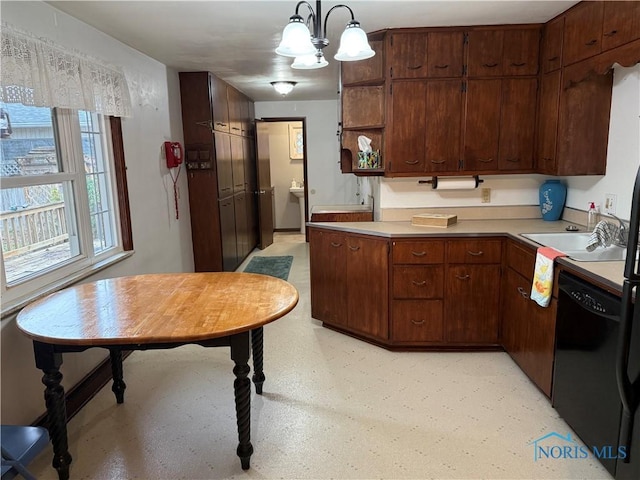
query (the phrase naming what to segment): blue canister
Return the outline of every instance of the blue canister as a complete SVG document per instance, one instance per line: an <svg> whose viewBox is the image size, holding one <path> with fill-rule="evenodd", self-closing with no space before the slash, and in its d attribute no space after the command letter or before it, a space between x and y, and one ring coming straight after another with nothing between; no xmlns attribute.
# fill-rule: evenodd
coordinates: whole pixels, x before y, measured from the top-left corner
<svg viewBox="0 0 640 480"><path fill-rule="evenodd" d="M567 190L565 185L558 180L548 179L540 186L539 193L539 203L543 220L548 221L555 221L560 218L565 204Z"/></svg>

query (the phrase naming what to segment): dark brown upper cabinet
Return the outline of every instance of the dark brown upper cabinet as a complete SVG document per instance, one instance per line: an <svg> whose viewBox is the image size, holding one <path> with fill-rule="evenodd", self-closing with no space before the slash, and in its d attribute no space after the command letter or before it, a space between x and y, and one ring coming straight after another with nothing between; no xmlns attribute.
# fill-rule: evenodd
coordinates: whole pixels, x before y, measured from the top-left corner
<svg viewBox="0 0 640 480"><path fill-rule="evenodd" d="M384 39L372 39L370 35L369 42L371 47L374 51L375 55L369 59L353 62L341 62L341 73L342 85L377 83L383 82L385 78L385 64Z"/></svg>
<svg viewBox="0 0 640 480"><path fill-rule="evenodd" d="M541 37L541 32L540 28L534 28L530 29L523 29L505 30L503 40L503 76L535 75L538 73L539 57L539 49Z"/></svg>
<svg viewBox="0 0 640 480"><path fill-rule="evenodd" d="M229 133L230 131L229 110L227 94L228 85L223 81L214 75L210 75L211 103L211 107L213 111L213 129L217 131Z"/></svg>
<svg viewBox="0 0 640 480"><path fill-rule="evenodd" d="M384 96L384 86L368 86L344 87L342 94L342 124L345 129L352 128L375 127L379 128L384 126L385 121Z"/></svg>
<svg viewBox="0 0 640 480"><path fill-rule="evenodd" d="M498 146L500 130L501 90L502 81L498 79L472 79L467 82L465 127L464 132L463 170L476 172L498 170Z"/></svg>
<svg viewBox="0 0 640 480"><path fill-rule="evenodd" d="M640 38L640 1L606 1L604 5L602 36L602 51L611 49Z"/></svg>
<svg viewBox="0 0 640 480"><path fill-rule="evenodd" d="M463 73L464 45L464 33L460 31L438 31L436 32L402 32L390 34L389 46L390 44L390 76L393 79L432 78L462 77Z"/></svg>
<svg viewBox="0 0 640 480"><path fill-rule="evenodd" d="M498 161L498 167L500 171L524 171L533 169L533 159L536 118L536 104L538 84L537 78L511 78L502 80L502 93Z"/></svg>
<svg viewBox="0 0 640 480"><path fill-rule="evenodd" d="M565 18L563 49L563 65L568 65L601 53L602 45L602 28L603 22L604 2L594 1L585 1L578 4L566 13Z"/></svg>
<svg viewBox="0 0 640 480"><path fill-rule="evenodd" d="M541 63L542 73L545 74L560 68L562 64L562 51L564 28L564 17L561 16L546 24L544 28L542 46Z"/></svg>
<svg viewBox="0 0 640 480"><path fill-rule="evenodd" d="M427 75L429 78L460 77L463 75L464 32L460 31L448 31L446 32L430 32L427 34L428 38Z"/></svg>
<svg viewBox="0 0 640 480"><path fill-rule="evenodd" d="M476 30L468 33L468 76L473 77L500 76L503 74L503 48L504 34L503 30Z"/></svg>
<svg viewBox="0 0 640 480"><path fill-rule="evenodd" d="M425 78L427 76L428 42L428 37L427 33L391 33L389 41L391 54L389 59L390 73L391 78L398 79Z"/></svg>
<svg viewBox="0 0 640 480"><path fill-rule="evenodd" d="M526 28L504 29L482 29L468 32L468 74L471 77L536 75L538 71L538 62L540 43L540 26Z"/></svg>

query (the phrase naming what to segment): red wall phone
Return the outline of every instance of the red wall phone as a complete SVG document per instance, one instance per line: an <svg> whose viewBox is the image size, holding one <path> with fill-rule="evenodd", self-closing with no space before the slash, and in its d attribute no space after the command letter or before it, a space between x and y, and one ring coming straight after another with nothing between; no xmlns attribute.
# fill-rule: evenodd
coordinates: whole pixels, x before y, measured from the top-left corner
<svg viewBox="0 0 640 480"><path fill-rule="evenodd" d="M178 142L164 142L166 159L167 164L167 168L174 168L179 166L183 161L183 150L181 144Z"/></svg>

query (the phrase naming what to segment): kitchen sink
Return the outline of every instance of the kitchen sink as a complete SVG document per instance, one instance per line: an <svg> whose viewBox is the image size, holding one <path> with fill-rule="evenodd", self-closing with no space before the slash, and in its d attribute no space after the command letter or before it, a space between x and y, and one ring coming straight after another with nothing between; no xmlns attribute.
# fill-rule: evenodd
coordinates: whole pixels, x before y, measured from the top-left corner
<svg viewBox="0 0 640 480"><path fill-rule="evenodd" d="M580 233L563 232L561 233L538 233L520 234L521 236L533 241L543 246L551 247L566 254L570 258L577 261L593 262L596 261L622 261L626 260L627 248L614 245L605 248L599 247L590 252L585 249L591 234L582 232Z"/></svg>

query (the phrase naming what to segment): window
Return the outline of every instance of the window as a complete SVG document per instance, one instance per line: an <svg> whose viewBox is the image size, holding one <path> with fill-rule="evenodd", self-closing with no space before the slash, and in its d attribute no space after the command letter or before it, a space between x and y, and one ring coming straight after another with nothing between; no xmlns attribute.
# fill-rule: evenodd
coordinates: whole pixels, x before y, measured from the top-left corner
<svg viewBox="0 0 640 480"><path fill-rule="evenodd" d="M0 103L0 232L2 239L2 289L3 303L27 296L109 257L122 252L116 175L109 119L92 112L57 109Z"/></svg>

